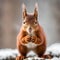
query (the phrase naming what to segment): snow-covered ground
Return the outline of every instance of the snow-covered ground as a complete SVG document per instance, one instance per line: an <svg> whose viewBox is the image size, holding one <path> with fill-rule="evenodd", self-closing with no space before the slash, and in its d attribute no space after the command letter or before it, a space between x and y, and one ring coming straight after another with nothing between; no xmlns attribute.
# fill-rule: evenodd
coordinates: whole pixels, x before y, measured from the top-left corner
<svg viewBox="0 0 60 60"><path fill-rule="evenodd" d="M57 56L58 58L60 55L60 43L56 43L47 48L46 52L47 50L47 52L55 57Z"/></svg>
<svg viewBox="0 0 60 60"><path fill-rule="evenodd" d="M15 58L18 54L18 53L17 49L0 49L0 60L8 58L8 59L13 58Z"/></svg>
<svg viewBox="0 0 60 60"><path fill-rule="evenodd" d="M50 60L60 60L60 43L56 43L54 44L53 44L49 47L48 48L47 47L46 54L50 54L54 57ZM17 49L0 49L0 60L8 58L8 59L10 58L14 58L19 54L17 50ZM40 58L36 57L32 57L34 58L27 58L27 60L37 59L40 60ZM31 53L29 54L33 54L33 55L35 54ZM42 58L41 60L43 60ZM47 60L47 59L46 58L46 60Z"/></svg>

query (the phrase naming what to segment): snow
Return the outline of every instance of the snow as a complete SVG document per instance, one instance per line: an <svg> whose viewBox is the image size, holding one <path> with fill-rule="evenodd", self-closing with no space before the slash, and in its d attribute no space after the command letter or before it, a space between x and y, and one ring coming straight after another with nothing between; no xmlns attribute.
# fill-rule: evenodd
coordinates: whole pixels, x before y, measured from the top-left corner
<svg viewBox="0 0 60 60"><path fill-rule="evenodd" d="M55 57L50 60L60 60L60 58Z"/></svg>
<svg viewBox="0 0 60 60"><path fill-rule="evenodd" d="M32 57L37 56L37 54L32 50L27 53L27 57L31 56Z"/></svg>
<svg viewBox="0 0 60 60"><path fill-rule="evenodd" d="M49 47L47 48L46 53L46 54L50 54L54 57L50 60L60 60L60 43L56 43L54 44L53 44ZM8 58L14 58L19 55L18 50L16 49L10 49L6 48L8 49L0 49L0 60ZM42 60L42 58L40 58L37 56L34 55L37 55L33 53L35 52L30 51L30 53L26 55L30 55L33 56L35 57L30 58L30 57L26 59L29 60L35 59L36 60L36 59L40 60L41 59ZM50 59L45 59L48 60ZM31 54L32 54L33 55L31 55Z"/></svg>
<svg viewBox="0 0 60 60"><path fill-rule="evenodd" d="M52 55L55 56L60 56L60 43L56 43L47 48L47 52Z"/></svg>
<svg viewBox="0 0 60 60"><path fill-rule="evenodd" d="M18 54L18 53L17 49L0 49L0 59L4 59L12 57L13 58L15 58Z"/></svg>
<svg viewBox="0 0 60 60"><path fill-rule="evenodd" d="M29 57L23 60L44 60L44 58L41 58L37 56L33 56L35 57Z"/></svg>

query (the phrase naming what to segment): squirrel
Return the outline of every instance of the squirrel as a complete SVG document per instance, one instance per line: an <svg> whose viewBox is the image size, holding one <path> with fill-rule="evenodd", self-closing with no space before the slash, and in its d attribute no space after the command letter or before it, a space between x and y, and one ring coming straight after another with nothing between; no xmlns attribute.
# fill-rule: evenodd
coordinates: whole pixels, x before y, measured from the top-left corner
<svg viewBox="0 0 60 60"><path fill-rule="evenodd" d="M22 19L23 17L22 21L23 19L22 24L22 25L19 33L17 37L17 48L21 56L19 56L15 59L18 60L24 60L22 59L26 58L27 53L31 50L33 50L38 56L39 57L40 57L45 53L46 49L46 37L43 29L39 23L38 20L38 6L36 3L35 6L34 13L27 13L26 7L23 3L22 8L23 8L22 15Z"/></svg>

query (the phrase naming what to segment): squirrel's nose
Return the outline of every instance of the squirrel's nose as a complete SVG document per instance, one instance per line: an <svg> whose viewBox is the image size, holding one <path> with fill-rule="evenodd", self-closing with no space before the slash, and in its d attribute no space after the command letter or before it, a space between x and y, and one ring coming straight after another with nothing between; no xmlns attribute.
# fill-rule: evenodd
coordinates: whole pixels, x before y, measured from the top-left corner
<svg viewBox="0 0 60 60"><path fill-rule="evenodd" d="M30 26L29 28L29 32L31 32L32 28Z"/></svg>

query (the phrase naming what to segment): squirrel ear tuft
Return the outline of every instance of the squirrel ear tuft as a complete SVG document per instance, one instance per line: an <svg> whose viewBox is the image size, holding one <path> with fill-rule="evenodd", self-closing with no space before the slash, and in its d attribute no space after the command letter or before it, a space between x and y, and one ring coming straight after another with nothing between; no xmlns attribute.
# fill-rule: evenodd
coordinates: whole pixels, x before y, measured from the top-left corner
<svg viewBox="0 0 60 60"><path fill-rule="evenodd" d="M37 3L35 4L34 15L36 18L37 20L38 14L38 4Z"/></svg>
<svg viewBox="0 0 60 60"><path fill-rule="evenodd" d="M27 15L27 13L25 4L23 2L22 7L22 14L23 20Z"/></svg>

